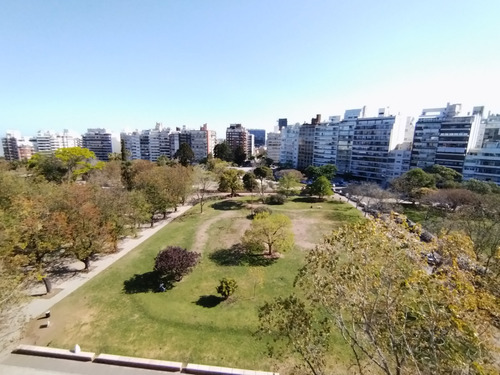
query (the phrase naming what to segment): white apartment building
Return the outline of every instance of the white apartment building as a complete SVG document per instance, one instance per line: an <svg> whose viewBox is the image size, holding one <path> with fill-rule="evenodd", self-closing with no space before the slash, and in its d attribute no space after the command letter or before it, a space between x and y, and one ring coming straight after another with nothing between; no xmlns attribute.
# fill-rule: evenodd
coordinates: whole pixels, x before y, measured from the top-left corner
<svg viewBox="0 0 500 375"><path fill-rule="evenodd" d="M134 131L135 132L128 133L122 132L120 136L122 141L124 143L124 147L128 154L127 159L132 160L141 159L141 151L140 132Z"/></svg>
<svg viewBox="0 0 500 375"><path fill-rule="evenodd" d="M465 159L463 167L463 179L468 180L473 178L478 180L495 182L496 184L500 185L500 142L487 142L483 148L470 150Z"/></svg>
<svg viewBox="0 0 500 375"><path fill-rule="evenodd" d="M330 116L329 121L324 123L321 123L316 126L314 135L313 158L313 165L318 166L322 166L328 164L336 164L337 160L337 153L339 129L340 116Z"/></svg>
<svg viewBox="0 0 500 375"><path fill-rule="evenodd" d="M345 111L343 120L339 124L337 147L337 153L336 164L339 174L349 173L351 170L351 161L354 130L358 118L364 118L366 108L364 107L358 109L351 109Z"/></svg>
<svg viewBox="0 0 500 375"><path fill-rule="evenodd" d="M288 126L283 128L281 134L280 160L280 164L289 168L297 168L298 162L298 150L299 140L300 124L296 123L295 125Z"/></svg>
<svg viewBox="0 0 500 375"><path fill-rule="evenodd" d="M386 109L382 108L379 112L377 117L361 118L357 119L354 131L351 162L351 172L354 176L368 180L383 183L387 182L390 178L390 174L393 169L392 159L389 159L389 153L397 148L396 147L404 142L406 119L399 115L389 115Z"/></svg>
<svg viewBox="0 0 500 375"><path fill-rule="evenodd" d="M273 160L274 163L280 163L280 159L281 137L281 133L277 132L272 132L267 134L267 157Z"/></svg>
<svg viewBox="0 0 500 375"><path fill-rule="evenodd" d="M54 153L58 148L82 147L82 138L77 134L66 129L62 133L58 133L51 131L39 131L34 137L30 138L30 141L33 145L35 152L48 153Z"/></svg>
<svg viewBox="0 0 500 375"><path fill-rule="evenodd" d="M473 115L467 114L461 116L461 104L449 104L445 107L441 108L432 108L423 110L416 124L414 136L411 163L411 168L424 168L437 164L454 169L461 174L463 170L463 165L467 152L481 143L481 125L482 107L474 107Z"/></svg>

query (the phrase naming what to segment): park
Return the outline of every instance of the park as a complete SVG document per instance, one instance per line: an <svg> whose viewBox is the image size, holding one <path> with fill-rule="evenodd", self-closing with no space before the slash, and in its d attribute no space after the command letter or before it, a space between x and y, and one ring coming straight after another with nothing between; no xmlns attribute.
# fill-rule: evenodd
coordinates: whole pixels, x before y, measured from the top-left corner
<svg viewBox="0 0 500 375"><path fill-rule="evenodd" d="M202 214L197 206L172 222L99 275L84 285L52 308L52 327L44 330L39 328L39 322L35 320L30 323L23 342L39 345L66 348L78 344L86 350L132 356L187 362L287 372L287 362L279 363L267 356L265 343L254 335L258 327L258 307L274 298L288 295L294 291L293 283L298 270L303 266L306 253L318 243L323 236L344 224L363 220L360 212L350 204L331 199L318 204L305 197L292 198L282 205L269 206L273 213L285 214L291 219L296 245L290 250L272 258L238 252L238 245L252 221L251 211L263 205L251 196L208 202ZM201 254L201 259L190 274L164 292L158 292L158 284L152 275L155 255L168 246L179 246ZM330 360L338 364L338 368L346 368L350 359L349 350L341 338L334 335L331 340L336 353ZM227 301L217 295L216 286L222 277L237 280L238 289Z"/></svg>

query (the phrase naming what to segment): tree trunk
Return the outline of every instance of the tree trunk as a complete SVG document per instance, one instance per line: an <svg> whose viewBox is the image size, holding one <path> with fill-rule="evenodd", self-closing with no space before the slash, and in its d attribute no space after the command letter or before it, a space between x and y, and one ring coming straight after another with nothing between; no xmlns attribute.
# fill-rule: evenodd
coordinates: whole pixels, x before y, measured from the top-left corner
<svg viewBox="0 0 500 375"><path fill-rule="evenodd" d="M46 290L46 292L47 294L51 292L52 290L52 284L50 280L49 281L48 277L44 277L42 280L43 280Z"/></svg>
<svg viewBox="0 0 500 375"><path fill-rule="evenodd" d="M87 257L81 260L84 264L85 265L84 269L86 272L89 268L90 262L90 257Z"/></svg>

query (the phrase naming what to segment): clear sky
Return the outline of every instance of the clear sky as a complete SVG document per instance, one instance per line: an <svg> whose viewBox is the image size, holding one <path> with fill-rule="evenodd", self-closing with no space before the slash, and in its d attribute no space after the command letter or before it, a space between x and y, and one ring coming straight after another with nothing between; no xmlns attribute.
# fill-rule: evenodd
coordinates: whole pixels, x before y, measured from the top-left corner
<svg viewBox="0 0 500 375"><path fill-rule="evenodd" d="M103 127L113 131L152 128L157 120L166 126L196 128L206 122L222 138L229 123L242 123L244 127L273 129L279 117L287 117L290 123L308 121L319 112L325 118L366 104L374 109L385 106L415 114L423 107L442 107L448 102L459 102L469 105L483 105L500 113L500 0L343 1L337 0L134 0L2 0L0 4L0 135L12 129L29 136L42 129L85 131L89 127Z"/></svg>

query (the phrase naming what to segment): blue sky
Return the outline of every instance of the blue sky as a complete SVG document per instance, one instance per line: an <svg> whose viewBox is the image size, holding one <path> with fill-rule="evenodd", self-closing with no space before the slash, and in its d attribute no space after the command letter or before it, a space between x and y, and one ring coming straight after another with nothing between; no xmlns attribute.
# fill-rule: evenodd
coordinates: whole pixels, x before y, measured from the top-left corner
<svg viewBox="0 0 500 375"><path fill-rule="evenodd" d="M416 115L422 107L438 107L450 102L461 102L467 105L484 105L496 112L500 112L499 88L500 84L500 1L447 1L433 0L409 1L231 0L161 0L35 0L3 0L0 4L0 135L13 128L29 136L42 129L85 131L89 127L103 127L114 131L151 128L157 121L171 127L184 125L194 129L206 122L222 138L229 123L241 123L248 128L264 128L271 130L281 116L293 123L306 121L319 112L325 118L366 104L373 109L386 106Z"/></svg>

